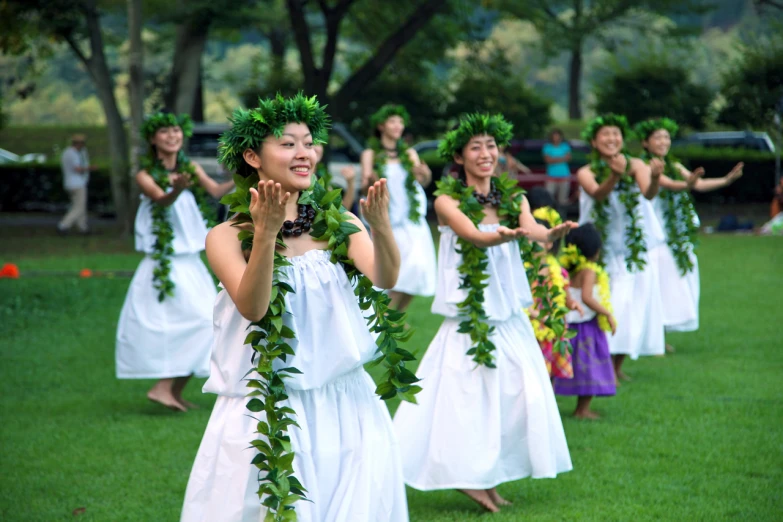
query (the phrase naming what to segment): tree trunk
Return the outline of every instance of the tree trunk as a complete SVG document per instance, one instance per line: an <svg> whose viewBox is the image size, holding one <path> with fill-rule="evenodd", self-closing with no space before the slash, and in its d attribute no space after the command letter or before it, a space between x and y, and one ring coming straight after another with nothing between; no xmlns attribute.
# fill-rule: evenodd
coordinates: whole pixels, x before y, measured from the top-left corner
<svg viewBox="0 0 783 522"><path fill-rule="evenodd" d="M572 120L581 120L582 117L580 89L581 85L582 61L582 50L580 44L571 51L569 71L569 118Z"/></svg>
<svg viewBox="0 0 783 522"><path fill-rule="evenodd" d="M145 152L147 145L141 141L140 130L143 122L144 112L143 102L144 95L143 47L142 40L142 0L128 0L128 21L130 45L129 62L129 80L130 118L130 157L129 186L130 190L129 209L130 215L135 212L138 201L139 189L135 181L135 175L140 169L140 158Z"/></svg>
<svg viewBox="0 0 783 522"><path fill-rule="evenodd" d="M195 107L202 58L206 45L209 29L209 22L192 19L184 22L178 26L172 70L168 89L166 94L165 103L168 109L178 114L193 114Z"/></svg>
<svg viewBox="0 0 783 522"><path fill-rule="evenodd" d="M205 119L204 114L204 105L203 68L200 63L198 78L195 95L193 109L191 113L192 119L195 122L203 123Z"/></svg>
<svg viewBox="0 0 783 522"><path fill-rule="evenodd" d="M123 234L128 235L131 229L130 214L128 208L127 176L128 168L128 143L126 133L114 94L114 83L108 67L104 51L99 15L95 0L85 2L84 14L89 36L90 56L86 57L77 42L68 34L64 35L66 40L75 54L84 64L92 79L106 116L111 158L111 185L112 197L118 221L122 228Z"/></svg>

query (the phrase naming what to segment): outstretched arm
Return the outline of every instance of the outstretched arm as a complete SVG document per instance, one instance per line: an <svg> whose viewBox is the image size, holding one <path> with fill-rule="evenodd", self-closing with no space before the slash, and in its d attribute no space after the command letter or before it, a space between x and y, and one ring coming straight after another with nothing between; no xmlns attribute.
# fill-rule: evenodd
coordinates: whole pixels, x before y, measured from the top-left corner
<svg viewBox="0 0 783 522"><path fill-rule="evenodd" d="M169 178L172 190L168 192L163 190L146 170L142 170L136 176L136 181L140 188L141 192L157 205L166 206L172 205L183 191L189 187L191 183L187 176L179 174L171 174Z"/></svg>
<svg viewBox="0 0 783 522"><path fill-rule="evenodd" d="M441 195L436 198L434 207L440 223L451 228L456 235L479 248L485 248L498 245L525 236L526 232L523 228L510 229L504 226L499 226L496 231L490 232L481 231L459 208L459 203L449 195Z"/></svg>
<svg viewBox="0 0 783 522"><path fill-rule="evenodd" d="M682 165L678 164L681 174L687 179L696 178L693 183L693 189L699 192L707 192L717 190L723 188L732 184L743 175L743 171L744 163L740 162L725 176L718 178L702 178L705 172L702 167L698 167L691 172Z"/></svg>
<svg viewBox="0 0 783 522"><path fill-rule="evenodd" d="M520 227L527 231L526 236L536 241L547 242L553 242L565 236L569 230L578 226L577 224L570 221L567 221L550 229L538 223L533 216L527 199L523 197L519 222Z"/></svg>
<svg viewBox="0 0 783 522"><path fill-rule="evenodd" d="M218 200L233 189L235 185L233 179L222 183L218 183L209 176L206 173L198 163L193 162L198 182L212 197Z"/></svg>

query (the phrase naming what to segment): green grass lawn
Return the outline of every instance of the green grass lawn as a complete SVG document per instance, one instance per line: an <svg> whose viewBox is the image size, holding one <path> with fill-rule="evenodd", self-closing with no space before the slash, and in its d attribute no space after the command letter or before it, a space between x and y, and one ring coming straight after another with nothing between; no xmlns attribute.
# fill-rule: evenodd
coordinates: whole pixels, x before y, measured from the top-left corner
<svg viewBox="0 0 783 522"><path fill-rule="evenodd" d="M635 380L623 386L615 398L594 401L603 419L594 423L570 419L573 399L559 400L575 470L552 480L524 480L500 486L500 492L516 503L490 519L499 521L776 520L783 518L783 415L780 288L783 283L783 246L778 238L705 236L699 253L702 273L702 327L699 333L672 335L669 340L678 347L676 355L627 363L627 370ZM18 280L0 279L0 470L0 521L177 521L189 472L215 397L199 393L203 380L191 385L185 395L201 409L177 415L147 401L144 395L152 381L119 381L114 378L114 333L129 278L24 277L25 270L90 268L132 270L140 259L124 241L108 235L88 238L60 238L37 232L4 236L0 244L0 263L17 262L24 276ZM424 493L408 490L411 521L432 522L487 520L487 516L466 498L452 491ZM429 300L417 300L411 309L411 324L419 330L410 344L423 352L441 320L429 314ZM471 458L471 448L465 448L465 458Z"/></svg>

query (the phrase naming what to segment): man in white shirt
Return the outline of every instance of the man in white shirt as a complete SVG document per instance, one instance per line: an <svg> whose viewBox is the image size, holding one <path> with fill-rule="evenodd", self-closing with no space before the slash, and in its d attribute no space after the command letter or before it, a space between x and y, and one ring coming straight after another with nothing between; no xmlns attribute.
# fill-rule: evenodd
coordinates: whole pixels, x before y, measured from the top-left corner
<svg viewBox="0 0 783 522"><path fill-rule="evenodd" d="M89 173L91 169L86 148L86 137L80 133L71 137L71 146L65 149L61 157L61 164L64 182L64 187L71 199L71 205L67 213L58 225L58 232L64 234L75 225L81 233L89 233L87 218L87 187L89 180Z"/></svg>

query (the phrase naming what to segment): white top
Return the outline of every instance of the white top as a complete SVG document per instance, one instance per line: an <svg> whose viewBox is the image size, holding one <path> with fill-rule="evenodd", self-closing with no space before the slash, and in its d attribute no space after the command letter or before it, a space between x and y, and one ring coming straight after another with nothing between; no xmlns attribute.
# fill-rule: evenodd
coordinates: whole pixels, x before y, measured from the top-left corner
<svg viewBox="0 0 783 522"><path fill-rule="evenodd" d="M208 231L204 220L193 195L189 190L185 190L177 198L173 204L168 207L168 213L174 234L172 245L175 255L198 253L205 249L205 240ZM135 221L135 250L149 254L153 254L156 237L153 232L152 206L154 202L142 194ZM173 189L169 188L168 193Z"/></svg>
<svg viewBox="0 0 783 522"><path fill-rule="evenodd" d="M303 372L286 379L286 385L292 389L307 390L321 387L370 361L376 352L377 346L359 307L353 288L342 266L330 262L330 252L325 250L312 250L302 255L288 259L293 265L284 268L284 275L295 292L286 294L286 308L289 313L283 316L283 323L295 332L296 338L288 342L297 354L283 362L278 360L272 365L276 369L293 366ZM214 337L209 380L205 384L204 391L226 396L244 397L249 391L244 380L252 366L251 357L254 350L244 343L251 323L240 314L227 292L223 289L218 293L214 309Z"/></svg>
<svg viewBox="0 0 783 522"><path fill-rule="evenodd" d="M609 216L607 238L603 248L608 257L621 256L625 257L629 254L626 244L626 229L628 220L625 208L621 202L617 191L613 190L608 196L609 206ZM643 196L639 190L638 185L634 184L634 190L639 200L637 211L641 219L641 225L645 240L647 252L665 242L665 236L661 225L656 215L651 202ZM592 212L595 202L580 186L580 208L579 225L594 222Z"/></svg>
<svg viewBox="0 0 783 522"><path fill-rule="evenodd" d="M61 163L64 185L65 190L74 190L86 187L89 181L89 171L81 172L75 171L76 167L86 168L89 167L89 157L86 148L82 148L81 152L71 145L63 151L61 158Z"/></svg>
<svg viewBox="0 0 783 522"><path fill-rule="evenodd" d="M664 236L664 240L668 242L668 233L666 229L666 222L665 213L667 205L660 196L656 196L652 201L654 212L660 224ZM696 227L700 227L700 220L697 214L694 213L694 223ZM677 225L684 228L685 223L678 223ZM667 190L662 188L660 190L662 191Z"/></svg>
<svg viewBox="0 0 783 522"><path fill-rule="evenodd" d="M495 321L505 321L534 303L517 242L513 241L487 248L488 261L487 272L489 274L488 287L484 289L484 309L489 319ZM457 236L449 226L439 226L440 238L438 261L438 281L431 312L456 319L459 315L457 304L466 298L468 290L459 288L461 279L458 269L462 261L462 256L457 251ZM479 224L478 229L485 232L495 231L499 224Z"/></svg>
<svg viewBox="0 0 783 522"><path fill-rule="evenodd" d="M569 287L568 291L571 298L583 306L584 315L580 315L579 311L573 310L569 311L566 316L566 322L570 324L584 323L593 319L597 314L594 310L585 304L582 298L582 292L581 288ZM600 302L600 297L598 285L594 285L593 290L593 297Z"/></svg>
<svg viewBox="0 0 783 522"><path fill-rule="evenodd" d="M409 211L410 207L407 192L405 186L405 182L409 174L402 166L399 162L395 163L387 163L384 168L384 174L387 180L387 185L390 195L390 203L389 210L390 222L393 227L403 223L408 219ZM419 221L426 221L427 205L426 195L424 190L419 183L415 180L416 192L416 198L421 216Z"/></svg>

